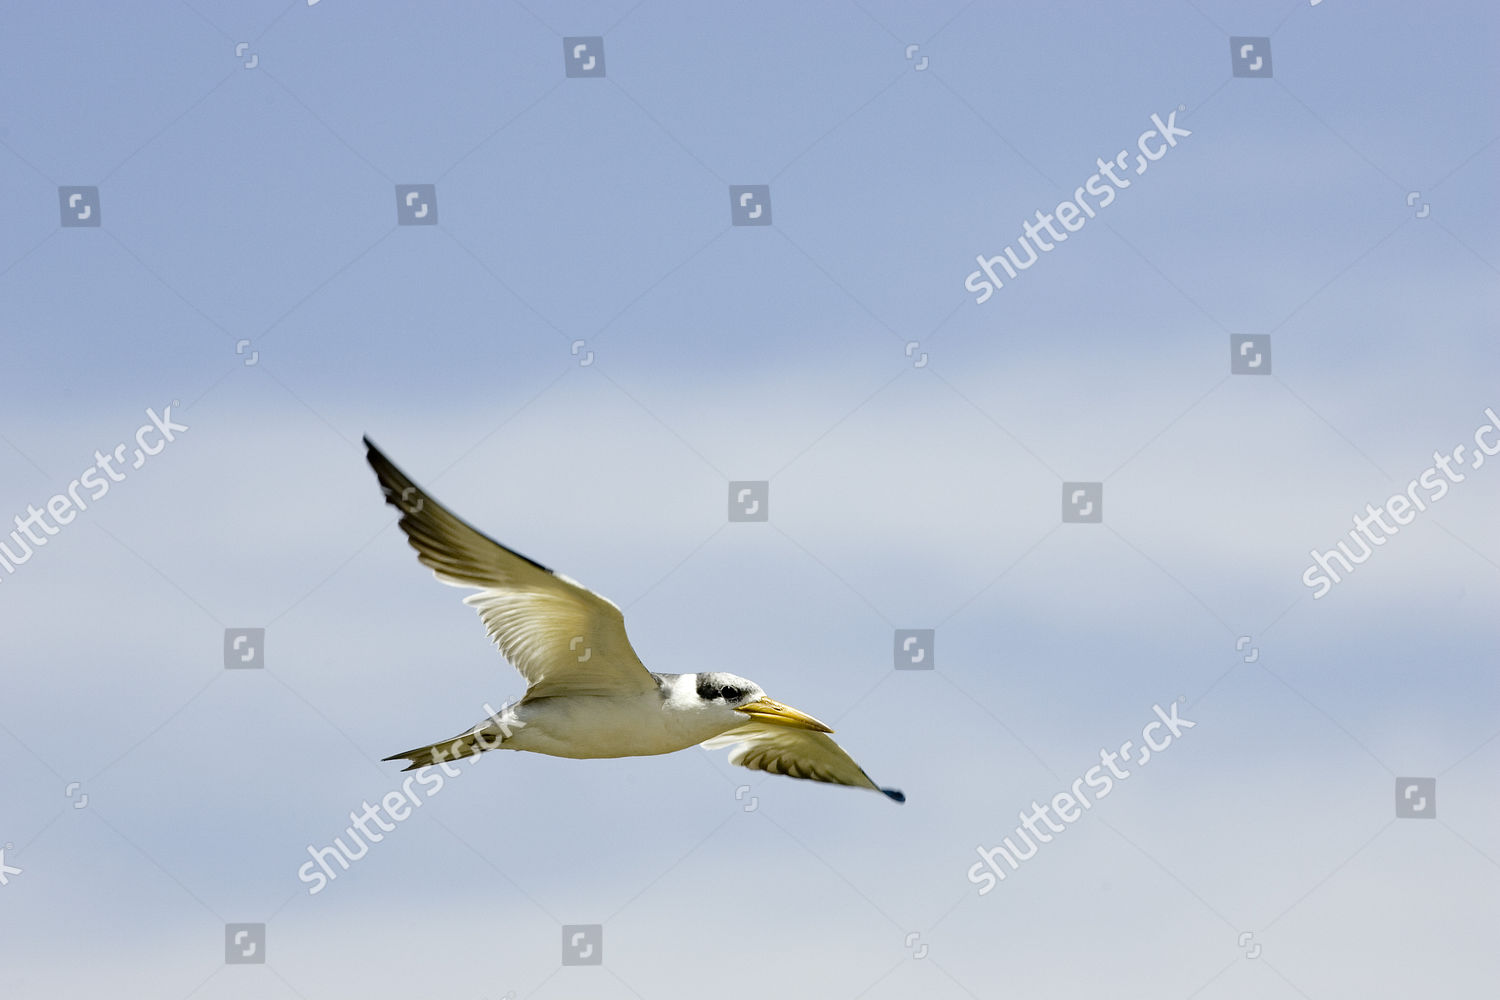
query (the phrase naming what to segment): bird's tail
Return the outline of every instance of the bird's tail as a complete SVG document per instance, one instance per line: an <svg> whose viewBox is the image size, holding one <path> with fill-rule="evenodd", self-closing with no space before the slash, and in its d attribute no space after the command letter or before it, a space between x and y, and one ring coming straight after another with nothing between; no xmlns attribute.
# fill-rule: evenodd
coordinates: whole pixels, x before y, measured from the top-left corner
<svg viewBox="0 0 1500 1000"><path fill-rule="evenodd" d="M409 762L403 772L474 756L486 751L500 748L508 734L492 723L487 722L453 738L383 758L388 761L404 760Z"/></svg>

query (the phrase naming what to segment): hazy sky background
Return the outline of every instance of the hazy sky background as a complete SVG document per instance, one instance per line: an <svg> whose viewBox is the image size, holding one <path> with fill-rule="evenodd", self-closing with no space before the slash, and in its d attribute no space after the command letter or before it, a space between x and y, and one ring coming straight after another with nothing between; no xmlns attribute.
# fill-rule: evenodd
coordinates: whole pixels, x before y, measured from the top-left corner
<svg viewBox="0 0 1500 1000"><path fill-rule="evenodd" d="M1500 628L1500 461L1474 471L1320 600L1300 580L1310 558L1500 410L1497 12L1484 3L830 4L444 4L192 2L10 5L0 17L0 332L0 524L45 502L164 406L190 428L0 580L0 847L0 993L7 997L296 998L1107 997L1202 998L1479 995L1500 976L1493 938L1500 914ZM655 670L730 669L826 722L876 781L905 789L909 802L731 768L722 751L588 762L494 753L473 764L316 896L296 870L400 779L380 757L457 732L524 688L471 611L415 561L361 456L362 433L477 527L619 602L639 654ZM983 897L965 875L986 848L1176 700L1195 726ZM963 280L1163 115L1187 136L1086 225L979 306ZM1103 524L1061 524L1062 482L1104 482ZM603 965L561 968L561 926L603 923ZM726 524L729 481L769 480L769 522ZM224 670L224 630L264 626L266 670ZM731 227L729 186L770 184L772 226ZM893 630L935 627L934 670L894 670ZM436 184L437 226L396 226L396 184ZM225 966L225 923L266 923L265 964ZM562 37L603 35L607 76L567 79ZM1400 777L1436 778L1436 819L1397 819L1394 788ZM1230 36L1270 36L1273 78L1234 78ZM101 226L60 228L59 186L97 185ZM1230 336L1270 335L1272 375L1230 375Z"/></svg>

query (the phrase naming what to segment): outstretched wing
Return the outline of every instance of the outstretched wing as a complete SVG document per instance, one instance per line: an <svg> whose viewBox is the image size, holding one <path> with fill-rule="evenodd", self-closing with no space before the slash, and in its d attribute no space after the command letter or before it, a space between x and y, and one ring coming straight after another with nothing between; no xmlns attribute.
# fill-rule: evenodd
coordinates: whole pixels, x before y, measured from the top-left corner
<svg viewBox="0 0 1500 1000"><path fill-rule="evenodd" d="M410 480L366 437L367 456L388 502L403 513L398 522L422 564L431 568L440 582L479 590L463 600L478 611L497 647L529 683L525 700L561 695L625 696L657 690L656 678L647 671L629 643L620 608L572 580L492 540L453 514Z"/></svg>
<svg viewBox="0 0 1500 1000"><path fill-rule="evenodd" d="M878 786L827 733L779 725L753 722L728 731L703 743L703 747L710 750L730 747L729 762L734 765L797 778L860 787L880 791L897 802L905 802L905 796L900 790Z"/></svg>

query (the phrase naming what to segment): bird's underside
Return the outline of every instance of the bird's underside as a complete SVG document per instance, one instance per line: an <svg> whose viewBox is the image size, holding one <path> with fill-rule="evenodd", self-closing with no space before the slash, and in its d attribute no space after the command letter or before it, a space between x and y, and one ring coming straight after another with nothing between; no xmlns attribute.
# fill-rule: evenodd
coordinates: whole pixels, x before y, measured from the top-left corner
<svg viewBox="0 0 1500 1000"><path fill-rule="evenodd" d="M645 669L629 642L619 608L596 593L482 534L425 493L366 439L367 455L387 501L401 512L398 523L419 558L443 583L475 590L463 600L477 610L495 644L528 683L525 695L458 736L386 758L408 761L406 770L440 764L500 748L579 758L638 756L668 753L698 744L710 749L730 747L729 763L786 776L879 790L896 801L905 801L901 791L879 787L828 735L832 730L813 718L769 698L755 683L728 673L656 674Z"/></svg>

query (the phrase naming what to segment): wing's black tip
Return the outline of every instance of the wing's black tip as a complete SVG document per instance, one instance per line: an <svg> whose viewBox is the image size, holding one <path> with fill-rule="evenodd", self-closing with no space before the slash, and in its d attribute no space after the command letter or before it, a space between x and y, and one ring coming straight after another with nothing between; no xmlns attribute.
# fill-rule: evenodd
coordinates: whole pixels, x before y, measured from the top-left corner
<svg viewBox="0 0 1500 1000"><path fill-rule="evenodd" d="M880 790L889 798L898 803L903 803L907 800L903 792L897 789L889 788L881 788Z"/></svg>

